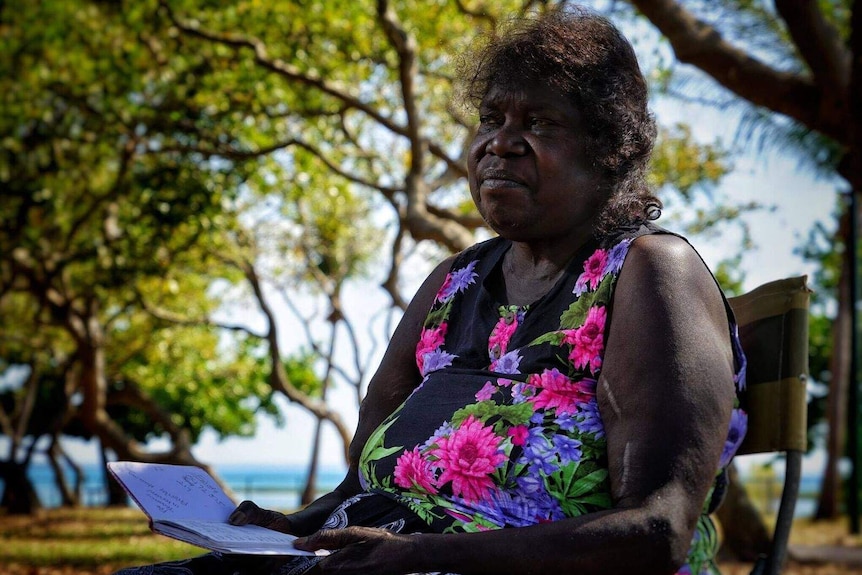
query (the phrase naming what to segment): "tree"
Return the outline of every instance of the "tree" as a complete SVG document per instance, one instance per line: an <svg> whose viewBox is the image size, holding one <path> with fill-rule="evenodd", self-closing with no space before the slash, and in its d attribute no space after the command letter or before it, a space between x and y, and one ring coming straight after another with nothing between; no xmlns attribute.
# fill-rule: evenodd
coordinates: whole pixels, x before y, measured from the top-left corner
<svg viewBox="0 0 862 575"><path fill-rule="evenodd" d="M785 142L814 143L826 169L830 167L846 181L851 193L858 198L862 192L862 111L858 105L862 98L862 4L848 1L774 0L774 10L764 2L730 1L695 6L672 0L631 0L631 4L642 12L668 40L678 60L701 70L726 90L770 115L776 125L784 128ZM848 318L853 299L848 288L851 250L846 249L839 288L838 312L834 332L832 377L829 398L830 437L828 442L829 462L826 469L818 517L834 517L838 511L837 501L838 485L837 461L843 454L843 407L846 403L850 351ZM847 219L839 227L838 243L849 247ZM756 29L757 35L744 33Z"/></svg>
<svg viewBox="0 0 862 575"><path fill-rule="evenodd" d="M0 242L5 247L0 265L0 304L4 335L3 356L6 367L25 366L31 371L20 392L7 393L3 420L13 444L4 471L21 475L41 437L50 437L49 459L54 463L60 433L96 437L119 457L146 460L160 459L196 463L189 449L205 424L223 433L249 433L257 407L270 408L270 390L263 386L252 354L217 356L218 338L210 325L176 329L149 313L144 301L172 302L207 313L215 306L202 292L216 276L231 281L240 276L224 268L210 276L219 262L211 256L233 221L221 208L247 176L241 166L206 164L175 152L150 150L168 137L185 139L207 133L199 110L185 98L195 89L196 77L188 74L183 82L158 81L164 66L149 59L158 41L128 23L142 24L141 13L102 12L111 8L92 3L81 10L63 1L6 8L2 30L4 107L0 119L4 136L0 153L0 177L3 183ZM173 439L168 453L150 454L140 442L163 432ZM251 375L234 387L223 385L240 371ZM4 497L13 497L16 483L8 482ZM197 385L199 390L194 403L186 401ZM174 72L190 63L174 63Z"/></svg>
<svg viewBox="0 0 862 575"><path fill-rule="evenodd" d="M493 32L507 15L549 8L543 3L510 1L472 7L463 2L255 2L243 0L215 3L157 0L122 3L19 2L3 5L1 84L5 99L1 119L0 176L5 192L0 203L0 244L14 247L0 255L0 313L4 334L12 332L11 318L22 318L22 335L1 354L9 366L27 362L38 381L61 381L54 433L93 436L117 457L196 463L189 448L207 425L224 434L251 433L256 409L278 416L271 398L279 393L338 429L345 447L351 436L340 415L320 397L328 386L347 383L360 399L375 349L361 338L341 299L345 284L375 275L392 304L380 314L390 320L405 307L414 282L404 264L465 247L486 231L466 192L464 155L475 122L453 99L456 54L465 53L477 31ZM654 183L685 204L713 186L726 171L720 147L696 143L683 126L663 129ZM281 300L310 326L303 349L286 350L274 302ZM11 394L7 413L28 413L26 385ZM168 436L170 448L153 454L142 443L155 436ZM22 437L33 450L48 427L29 426ZM707 229L718 220L708 209L691 224ZM224 318L224 308L241 307L241 317ZM338 348L348 348L349 361L339 360Z"/></svg>

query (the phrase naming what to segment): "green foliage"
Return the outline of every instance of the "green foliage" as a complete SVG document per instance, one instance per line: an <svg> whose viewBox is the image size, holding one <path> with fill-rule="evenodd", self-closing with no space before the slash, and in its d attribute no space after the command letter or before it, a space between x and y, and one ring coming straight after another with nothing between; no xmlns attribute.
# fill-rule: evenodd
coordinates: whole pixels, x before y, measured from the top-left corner
<svg viewBox="0 0 862 575"><path fill-rule="evenodd" d="M217 132L229 133L232 122L199 97L209 66L206 51L192 57L174 57L179 39L159 29L156 3L138 3L124 10L107 3L48 2L7 4L0 34L4 55L0 61L0 88L4 95L0 126L0 184L5 189L0 206L0 244L12 248L3 252L0 315L4 334L17 333L0 350L7 361L23 361L39 374L40 396L30 428L36 435L50 430L70 399L64 374L75 361L81 336L104 348L109 410L136 440L161 434L163 426L127 400L117 406L112 400L134 386L195 438L206 425L223 434L252 434L256 409L275 414L270 391L247 344L235 343L230 353L222 353L226 343L214 329L200 325L165 325L148 314L141 302L203 319L219 305L205 293L215 277L235 282L240 276L213 255L219 247L229 245L237 217L228 208L247 176L249 162L213 161L183 151L197 140L208 140ZM101 335L74 327L91 320L101 325ZM90 434L72 422L66 432Z"/></svg>
<svg viewBox="0 0 862 575"><path fill-rule="evenodd" d="M284 367L289 379L296 388L309 395L320 396L322 389L322 382L315 369L315 363L318 358L315 353L307 350L300 350L299 352L290 356L283 358Z"/></svg>
<svg viewBox="0 0 862 575"><path fill-rule="evenodd" d="M693 138L690 127L680 124L660 130L656 148L653 154L648 183L655 188L678 193L685 201L690 202L697 190L704 189L708 190L715 186L731 168L728 164L728 152L719 144L701 144Z"/></svg>

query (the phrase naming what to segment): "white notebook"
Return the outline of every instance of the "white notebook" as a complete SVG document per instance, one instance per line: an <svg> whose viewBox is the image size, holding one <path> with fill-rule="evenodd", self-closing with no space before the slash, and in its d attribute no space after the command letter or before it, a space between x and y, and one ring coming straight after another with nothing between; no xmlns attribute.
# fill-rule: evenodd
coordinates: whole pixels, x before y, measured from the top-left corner
<svg viewBox="0 0 862 575"><path fill-rule="evenodd" d="M297 537L255 525L234 526L228 523L228 517L237 506L210 475L202 469L194 466L129 462L109 462L107 468L148 517L152 531L201 547L225 553L265 555L315 555L315 553L296 549L292 543Z"/></svg>

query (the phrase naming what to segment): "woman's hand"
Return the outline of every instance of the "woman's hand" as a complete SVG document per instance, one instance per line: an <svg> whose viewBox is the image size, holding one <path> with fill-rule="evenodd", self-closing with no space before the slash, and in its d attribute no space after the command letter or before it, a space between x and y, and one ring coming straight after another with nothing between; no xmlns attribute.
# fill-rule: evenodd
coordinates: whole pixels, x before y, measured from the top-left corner
<svg viewBox="0 0 862 575"><path fill-rule="evenodd" d="M230 524L240 526L248 524L257 525L280 532L295 534L297 531L297 527L291 520L291 516L286 515L279 512L260 508L254 502L246 500L240 503L227 519Z"/></svg>
<svg viewBox="0 0 862 575"><path fill-rule="evenodd" d="M310 536L297 539L294 543L297 549L312 551L323 549L337 551L321 561L318 565L322 573L355 574L395 575L413 572L424 567L420 566L419 540L417 536L398 534L384 529L365 527L348 527L344 529L322 530Z"/></svg>

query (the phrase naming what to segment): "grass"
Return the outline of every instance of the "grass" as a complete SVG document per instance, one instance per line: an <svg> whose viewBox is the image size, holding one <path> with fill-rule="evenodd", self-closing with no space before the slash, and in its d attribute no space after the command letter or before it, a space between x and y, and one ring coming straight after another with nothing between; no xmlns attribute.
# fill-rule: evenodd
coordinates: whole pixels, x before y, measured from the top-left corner
<svg viewBox="0 0 862 575"><path fill-rule="evenodd" d="M177 559L201 553L202 549L150 533L145 515L136 509L56 509L42 512L35 516L0 516L0 574L16 573L104 573L123 566Z"/></svg>
<svg viewBox="0 0 862 575"><path fill-rule="evenodd" d="M200 554L202 549L150 533L145 515L136 509L116 509L85 508L81 509L52 509L33 516L0 516L0 575L107 575L124 566L177 559ZM799 544L840 546L862 548L862 537L849 535L846 520L828 523L801 520L794 525L791 542ZM800 565L791 563L785 571L785 575L847 575L860 572L859 567L836 564ZM747 575L751 566L734 562L721 565L724 575Z"/></svg>

